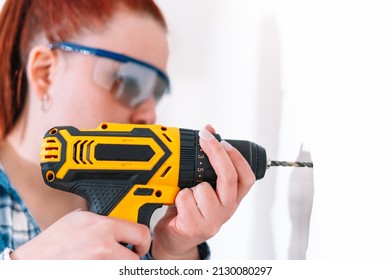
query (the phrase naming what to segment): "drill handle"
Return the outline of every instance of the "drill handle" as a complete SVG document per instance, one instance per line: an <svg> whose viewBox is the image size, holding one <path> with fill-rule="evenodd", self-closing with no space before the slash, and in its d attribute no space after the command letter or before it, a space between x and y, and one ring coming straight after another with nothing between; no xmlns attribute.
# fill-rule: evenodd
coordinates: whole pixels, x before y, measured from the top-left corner
<svg viewBox="0 0 390 280"><path fill-rule="evenodd" d="M108 215L112 210L115 205L124 197L131 187L127 185L121 184L111 184L99 183L83 182L75 185L72 189L66 190L82 197L87 201L89 210L97 214L104 215Z"/></svg>
<svg viewBox="0 0 390 280"><path fill-rule="evenodd" d="M175 198L180 189L175 186L162 186L140 185L136 184L134 185L114 184L106 183L104 184L82 183L74 187L72 192L81 196L87 200L89 206L89 210L97 214L124 219L129 221L143 224L149 227L151 218L155 210L165 205L170 205L174 204Z"/></svg>

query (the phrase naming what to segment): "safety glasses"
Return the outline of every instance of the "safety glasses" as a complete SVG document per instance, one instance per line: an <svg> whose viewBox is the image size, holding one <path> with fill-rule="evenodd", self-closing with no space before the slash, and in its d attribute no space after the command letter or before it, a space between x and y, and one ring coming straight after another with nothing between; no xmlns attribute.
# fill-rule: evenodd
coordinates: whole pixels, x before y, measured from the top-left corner
<svg viewBox="0 0 390 280"><path fill-rule="evenodd" d="M92 55L97 57L93 72L93 80L99 85L110 92L115 98L125 105L131 107L135 107L153 96L157 103L162 98L164 94L169 92L170 86L170 82L168 76L159 69L150 64L140 60L121 54L101 49L93 48L76 44L69 42L56 42L49 45L50 49L59 49L66 52L73 52L85 55Z"/></svg>

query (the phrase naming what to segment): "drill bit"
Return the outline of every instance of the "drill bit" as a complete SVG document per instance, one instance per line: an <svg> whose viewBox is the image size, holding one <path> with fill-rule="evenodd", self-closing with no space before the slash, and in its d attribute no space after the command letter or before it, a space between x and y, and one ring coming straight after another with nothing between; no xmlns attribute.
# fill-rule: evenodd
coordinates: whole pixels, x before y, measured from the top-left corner
<svg viewBox="0 0 390 280"><path fill-rule="evenodd" d="M304 167L313 168L313 162L297 162L279 161L274 161L270 160L267 167L274 166L292 167Z"/></svg>

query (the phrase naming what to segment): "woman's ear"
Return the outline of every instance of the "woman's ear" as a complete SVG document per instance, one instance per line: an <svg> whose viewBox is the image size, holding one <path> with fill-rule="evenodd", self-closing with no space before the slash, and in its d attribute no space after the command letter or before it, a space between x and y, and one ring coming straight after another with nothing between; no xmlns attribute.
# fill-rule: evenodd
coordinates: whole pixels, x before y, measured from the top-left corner
<svg viewBox="0 0 390 280"><path fill-rule="evenodd" d="M33 90L38 96L41 100L45 97L51 84L54 71L54 66L56 65L57 59L55 53L50 49L46 46L36 46L31 50L29 54L26 68L26 72L29 83Z"/></svg>

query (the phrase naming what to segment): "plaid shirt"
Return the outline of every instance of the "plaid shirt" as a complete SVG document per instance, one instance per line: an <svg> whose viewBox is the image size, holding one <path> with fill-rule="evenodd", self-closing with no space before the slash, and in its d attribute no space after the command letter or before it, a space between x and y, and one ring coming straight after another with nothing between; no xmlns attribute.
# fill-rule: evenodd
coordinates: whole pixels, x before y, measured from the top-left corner
<svg viewBox="0 0 390 280"><path fill-rule="evenodd" d="M5 251L14 250L40 233L40 229L37 223L32 216L25 205L20 196L12 185L0 162L0 260L5 258Z"/></svg>

